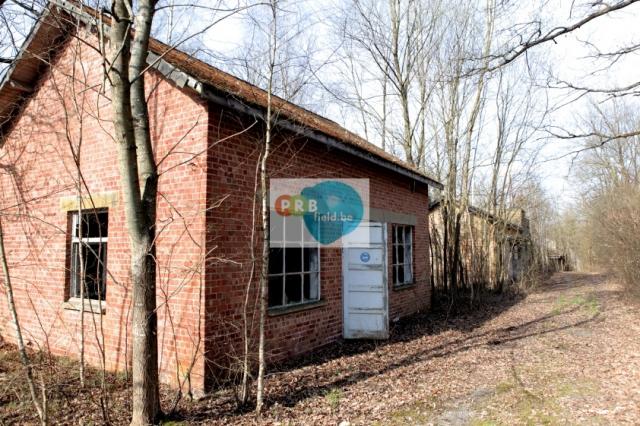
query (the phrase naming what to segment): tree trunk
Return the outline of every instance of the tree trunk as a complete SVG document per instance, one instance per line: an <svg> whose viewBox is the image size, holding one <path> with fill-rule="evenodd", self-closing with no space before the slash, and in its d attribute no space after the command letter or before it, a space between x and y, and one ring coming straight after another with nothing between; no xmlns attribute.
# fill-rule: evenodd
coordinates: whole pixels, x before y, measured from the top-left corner
<svg viewBox="0 0 640 426"><path fill-rule="evenodd" d="M115 0L113 4L114 17L110 34L112 55L109 76L112 83L112 101L115 136L117 143L120 178L123 195L127 228L130 239L130 277L133 290L132 335L132 351L133 407L131 424L154 424L161 415L159 396L156 297L156 269L154 247L157 189L157 167L154 159L149 130L148 110L146 102L143 71L145 66L150 30L156 1L142 0L138 1L138 12L135 18L135 33L132 46L130 30L133 21L131 0Z"/></svg>
<svg viewBox="0 0 640 426"><path fill-rule="evenodd" d="M259 367L257 389L256 412L260 414L264 404L264 377L266 369L265 348L265 327L268 291L269 254L270 250L269 237L270 233L269 224L269 207L267 183L268 179L267 161L269 157L272 132L272 94L277 44L277 0L271 0L270 5L272 17L270 33L269 70L269 77L267 91L267 108L265 120L266 126L264 147L260 165L260 182L261 190L263 242L261 273L260 278L260 310L259 333Z"/></svg>
<svg viewBox="0 0 640 426"><path fill-rule="evenodd" d="M250 240L251 266L249 276L245 290L245 298L243 306L243 344L244 348L243 359L243 367L239 399L242 406L247 404L249 396L249 382L251 366L249 357L251 333L248 315L249 305L249 301L252 289L252 284L255 277L256 261L256 249L255 245L256 235L256 221L257 217L256 206L256 199L254 198L252 210L252 231ZM254 192L258 194L258 185L261 185L261 162L257 163L254 184ZM262 203L260 206L260 215L261 223L265 222L262 216ZM262 254L264 257L264 247Z"/></svg>
<svg viewBox="0 0 640 426"><path fill-rule="evenodd" d="M258 354L259 368L257 382L256 411L260 415L264 404L264 378L266 369L265 348L265 331L266 311L268 292L268 276L269 244L269 207L267 199L268 195L267 191L266 162L268 158L270 131L270 125L267 123L267 136L265 140L265 146L261 161L261 188L262 216L263 242L259 291L260 291L259 345ZM269 118L269 111L267 115Z"/></svg>
<svg viewBox="0 0 640 426"><path fill-rule="evenodd" d="M83 248L82 243L79 246L78 252L80 273L80 298L81 302L80 317L80 342L79 346L80 354L80 367L79 365L80 383L81 387L85 388L85 335L84 331L85 323L85 317L84 313L86 280L85 273L85 262L83 252ZM81 186L78 182L78 206L77 212L78 218L78 238L82 241L82 197ZM80 176L79 176L77 181L80 182ZM79 165L77 170L80 171Z"/></svg>
<svg viewBox="0 0 640 426"><path fill-rule="evenodd" d="M142 242L132 245L131 275L133 284L133 294L132 343L133 347L132 360L133 394L133 411L132 424L147 424L155 422L159 418L160 412L158 376L157 325L155 279L155 263L153 259L151 240L143 238Z"/></svg>

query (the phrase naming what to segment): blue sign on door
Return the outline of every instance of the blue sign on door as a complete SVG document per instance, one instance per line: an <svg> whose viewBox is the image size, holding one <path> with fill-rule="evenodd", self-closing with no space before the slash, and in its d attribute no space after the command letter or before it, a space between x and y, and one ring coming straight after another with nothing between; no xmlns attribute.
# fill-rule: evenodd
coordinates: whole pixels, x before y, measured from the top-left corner
<svg viewBox="0 0 640 426"><path fill-rule="evenodd" d="M364 263L365 263L369 262L370 258L370 256L369 252L362 252L360 255L360 260Z"/></svg>

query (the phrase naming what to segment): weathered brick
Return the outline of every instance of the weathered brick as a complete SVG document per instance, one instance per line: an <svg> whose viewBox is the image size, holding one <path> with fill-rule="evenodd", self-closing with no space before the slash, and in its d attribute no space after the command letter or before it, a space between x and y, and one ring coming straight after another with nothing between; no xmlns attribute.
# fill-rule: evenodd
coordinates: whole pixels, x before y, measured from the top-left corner
<svg viewBox="0 0 640 426"><path fill-rule="evenodd" d="M104 95L101 60L96 52L80 43L70 41L42 78L38 88L20 115L2 148L3 162L15 163L17 180L6 174L0 175L5 239L18 311L27 343L59 355L78 357L80 312L64 308L69 295L70 213L61 208L61 201L76 196L80 185L82 195L115 192L119 201L109 207L108 277L105 315L85 313L85 341L87 362L99 367L102 358L96 341L102 341L108 370L122 370L130 363L131 284L128 277L129 246L119 182L115 141L112 137L111 111L108 97ZM251 262L252 213L255 196L255 174L263 131L248 118L209 103L150 72L145 80L150 91L149 104L151 131L160 172L157 231L158 337L162 380L176 386L190 370L192 386L199 390L213 384L232 370L242 356L243 310ZM415 285L405 290L394 290L389 272L389 318L394 319L429 307L430 296L427 215L428 197L426 188L390 171L278 129L269 166L273 178L369 178L371 207L417 216L414 240ZM266 331L269 361L275 364L342 338L342 265L340 248L321 249L321 296L328 303L313 309L267 318ZM252 349L257 345L256 279L247 306ZM0 308L0 334L10 340L14 336L4 303ZM81 142L80 179L69 147ZM260 232L256 232L254 250L261 250Z"/></svg>

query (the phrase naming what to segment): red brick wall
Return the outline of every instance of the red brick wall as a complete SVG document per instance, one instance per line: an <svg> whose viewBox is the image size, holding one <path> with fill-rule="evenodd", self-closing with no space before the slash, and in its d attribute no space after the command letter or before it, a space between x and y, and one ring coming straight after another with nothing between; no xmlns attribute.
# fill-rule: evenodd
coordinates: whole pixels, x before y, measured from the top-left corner
<svg viewBox="0 0 640 426"><path fill-rule="evenodd" d="M251 269L250 241L256 170L262 129L257 125L240 136L227 138L252 124L254 120L239 118L230 111L211 104L210 111L210 142L217 145L210 153L208 161L210 168L208 191L209 205L224 198L220 206L208 212L208 246L219 255L219 260L208 265L206 282L207 318L207 358L216 362L212 368L217 370L231 362L231 374L237 374L237 361L241 355L244 296ZM427 211L428 200L426 187L419 185L414 193L410 180L352 156L331 150L316 142L281 133L276 136L269 166L273 178L366 178L370 180L370 203L372 208L384 209L417 216L414 239L415 285L402 291L393 289L389 267L389 319L393 319L410 314L428 306L430 301ZM321 296L327 303L323 306L294 313L268 317L266 332L268 340L267 349L271 362L279 362L330 343L342 336L342 264L340 249L321 248ZM257 312L252 293L249 313L253 348L257 343ZM260 237L256 237L256 256L260 253ZM392 244L389 230L388 245ZM391 263L391 250L387 262ZM254 279L253 290L258 285ZM256 265L256 277L260 266Z"/></svg>
<svg viewBox="0 0 640 426"><path fill-rule="evenodd" d="M2 164L15 163L22 199L31 201L25 204L18 199L15 182L3 171L0 177L2 191L0 195L6 244L19 316L25 337L31 346L49 350L55 354L78 358L80 330L79 324L80 312L64 308L67 289L68 213L61 208L61 197L77 195L78 177L69 144L76 147L82 139L81 170L86 187L81 193L99 195L108 191L120 192L115 143L111 137L111 106L106 95L100 93L102 86L102 63L94 51L71 39L54 63L52 71L43 76L38 88L2 148ZM204 236L205 232L206 150L208 121L207 106L200 98L187 94L154 75L147 75L152 135L157 159L161 159L158 212L158 300L160 357L162 380L175 383L179 374L181 381L196 355L192 381L195 387L203 387L202 331L204 324L204 305L200 296L203 286L201 273L205 257ZM123 369L130 360L130 325L131 286L128 278L129 240L126 232L122 201L109 209L108 271L105 315L85 313L85 330L86 358L91 365L99 366L101 357L97 342L104 344L107 369ZM11 340L14 336L5 302L0 305L0 335Z"/></svg>
<svg viewBox="0 0 640 426"><path fill-rule="evenodd" d="M158 213L158 300L160 361L163 381L174 383L183 379L192 364L191 383L197 390L205 386L205 353L210 367L217 366L225 368L241 357L242 314L250 268L253 196L261 130L255 121L209 105L154 75L147 76L151 129L161 173ZM2 163L16 165L20 198L14 180L6 173L0 174L4 232L19 314L28 343L57 354L78 357L80 312L65 308L68 282L68 212L61 208L61 198L77 196L78 177L69 145L76 147L82 139L81 161L84 194L120 193L109 100L102 92L101 59L91 50L72 39L46 75L2 148ZM370 178L371 206L417 216L414 253L416 285L406 290L394 291L389 275L390 320L429 306L427 211L427 188L420 186L412 192L412 181L353 157L330 150L315 142L278 134L269 167L275 177L338 178ZM107 369L123 369L130 360L130 317L129 246L121 200L109 209L108 277L105 315L85 313L85 340L87 361L98 367L102 361L97 341L104 347ZM268 353L272 362L279 362L339 339L342 333L342 277L340 249L321 250L321 296L327 303L314 309L267 318ZM11 340L14 335L4 303L0 305L0 335ZM252 348L256 345L255 293L251 293L249 311ZM217 379L208 375L209 385ZM254 243L259 248L259 234Z"/></svg>

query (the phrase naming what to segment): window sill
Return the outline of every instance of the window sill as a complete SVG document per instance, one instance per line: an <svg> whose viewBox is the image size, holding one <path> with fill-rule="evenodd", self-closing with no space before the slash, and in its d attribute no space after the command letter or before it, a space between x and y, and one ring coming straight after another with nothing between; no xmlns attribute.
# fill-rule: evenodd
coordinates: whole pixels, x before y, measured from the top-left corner
<svg viewBox="0 0 640 426"><path fill-rule="evenodd" d="M267 312L269 316L279 316L302 311L318 308L326 305L327 301L325 299L321 299L317 301L307 302L299 304L288 306L269 308Z"/></svg>
<svg viewBox="0 0 640 426"><path fill-rule="evenodd" d="M97 300L85 299L83 307L82 300L79 298L71 298L64 302L62 307L66 310L82 311L91 313L96 314L106 314L106 302Z"/></svg>
<svg viewBox="0 0 640 426"><path fill-rule="evenodd" d="M393 290L396 291L400 291L413 288L414 286L415 288L415 282L410 282L412 283L400 284L394 284L393 286Z"/></svg>

